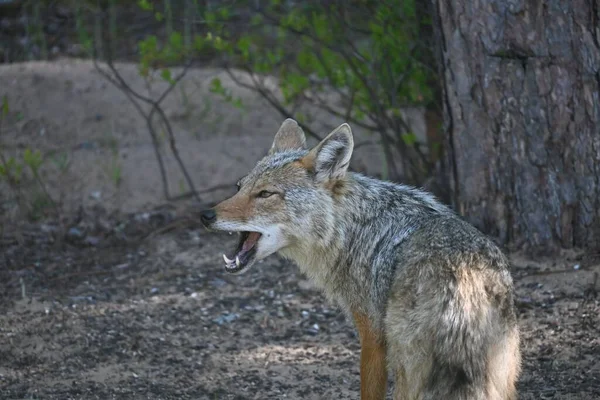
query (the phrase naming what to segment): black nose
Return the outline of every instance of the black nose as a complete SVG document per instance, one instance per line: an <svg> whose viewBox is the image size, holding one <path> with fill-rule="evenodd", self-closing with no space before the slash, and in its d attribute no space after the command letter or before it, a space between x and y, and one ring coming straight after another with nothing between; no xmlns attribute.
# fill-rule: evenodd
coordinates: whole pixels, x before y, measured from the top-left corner
<svg viewBox="0 0 600 400"><path fill-rule="evenodd" d="M213 223L216 219L216 214L214 210L212 209L208 209L203 211L202 211L200 216L203 223L205 224L209 224Z"/></svg>

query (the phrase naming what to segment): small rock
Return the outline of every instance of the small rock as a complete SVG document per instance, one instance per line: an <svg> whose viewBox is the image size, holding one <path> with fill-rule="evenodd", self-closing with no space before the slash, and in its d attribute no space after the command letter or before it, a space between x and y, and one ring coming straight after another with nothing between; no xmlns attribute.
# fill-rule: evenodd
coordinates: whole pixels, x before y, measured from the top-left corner
<svg viewBox="0 0 600 400"><path fill-rule="evenodd" d="M222 279L218 278L215 278L209 282L210 285L214 287L222 287L226 285L228 283Z"/></svg>
<svg viewBox="0 0 600 400"><path fill-rule="evenodd" d="M233 313L235 314L228 314L220 316L212 320L216 323L219 325L222 325L226 323L230 323L239 318L239 314Z"/></svg>
<svg viewBox="0 0 600 400"><path fill-rule="evenodd" d="M101 239L97 237L93 236L87 236L85 239L85 243L92 246L97 246L101 241Z"/></svg>
<svg viewBox="0 0 600 400"><path fill-rule="evenodd" d="M57 230L58 229L54 226L46 224L42 224L40 227L40 230L44 233L55 233Z"/></svg>
<svg viewBox="0 0 600 400"><path fill-rule="evenodd" d="M137 222L146 222L150 220L150 214L147 212L142 212L144 213L136 214L134 218Z"/></svg>
<svg viewBox="0 0 600 400"><path fill-rule="evenodd" d="M317 335L320 329L319 325L315 323L311 327L307 329L307 333L311 334L312 335Z"/></svg>
<svg viewBox="0 0 600 400"><path fill-rule="evenodd" d="M72 239L80 239L84 237L84 235L82 231L78 228L77 227L73 227L69 229L67 233L67 236Z"/></svg>
<svg viewBox="0 0 600 400"><path fill-rule="evenodd" d="M575 264L573 268L575 269L573 270L579 270L580 268L580 264Z"/></svg>
<svg viewBox="0 0 600 400"><path fill-rule="evenodd" d="M86 303L93 304L95 303L95 299L91 296L73 296L69 299L74 303Z"/></svg>
<svg viewBox="0 0 600 400"><path fill-rule="evenodd" d="M159 288L153 287L150 291L151 294L157 294L159 292Z"/></svg>
<svg viewBox="0 0 600 400"><path fill-rule="evenodd" d="M90 193L90 198L94 199L95 200L100 200L101 198L101 191L94 191Z"/></svg>

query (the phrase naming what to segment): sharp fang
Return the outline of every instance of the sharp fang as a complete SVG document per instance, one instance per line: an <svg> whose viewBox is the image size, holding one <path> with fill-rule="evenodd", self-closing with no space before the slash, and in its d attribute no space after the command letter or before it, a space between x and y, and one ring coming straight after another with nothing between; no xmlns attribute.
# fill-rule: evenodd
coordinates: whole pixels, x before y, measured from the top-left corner
<svg viewBox="0 0 600 400"><path fill-rule="evenodd" d="M241 262L240 261L239 256L236 256L235 262L236 262L237 267L240 267L241 266Z"/></svg>
<svg viewBox="0 0 600 400"><path fill-rule="evenodd" d="M226 263L229 264L231 264L235 261L230 259L224 254L223 253L223 258Z"/></svg>

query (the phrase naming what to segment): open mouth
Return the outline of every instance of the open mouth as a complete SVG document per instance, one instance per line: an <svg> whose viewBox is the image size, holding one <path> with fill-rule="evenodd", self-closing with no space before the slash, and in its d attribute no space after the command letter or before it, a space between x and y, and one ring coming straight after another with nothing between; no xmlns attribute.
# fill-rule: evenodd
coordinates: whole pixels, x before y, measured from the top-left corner
<svg viewBox="0 0 600 400"><path fill-rule="evenodd" d="M227 272L234 274L241 272L251 265L255 258L257 248L257 244L262 235L257 232L247 232L245 231L240 233L240 240L238 244L234 255L231 259L224 254L223 257L226 264L225 268Z"/></svg>

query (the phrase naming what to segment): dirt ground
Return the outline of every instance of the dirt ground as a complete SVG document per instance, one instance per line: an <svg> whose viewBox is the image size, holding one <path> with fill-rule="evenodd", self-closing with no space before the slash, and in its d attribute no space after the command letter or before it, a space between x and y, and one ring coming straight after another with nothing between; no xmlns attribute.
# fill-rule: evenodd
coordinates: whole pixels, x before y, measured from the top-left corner
<svg viewBox="0 0 600 400"><path fill-rule="evenodd" d="M238 278L224 273L220 254L234 246L235 237L210 233L181 219L181 206L161 206L161 190L152 149L143 124L121 94L95 74L91 65L81 60L0 66L0 96L6 94L11 102L11 117L0 137L3 148L16 153L27 147L41 148L45 154L66 153L71 163L65 171L47 170L45 177L53 194L61 194L64 217L60 224L45 220L16 226L12 221L15 206L3 186L0 192L3 208L0 242L0 399L359 399L358 341L351 325L293 266L274 255ZM512 254L522 335L523 373L519 383L520 399L600 399L600 289L598 257L572 252L557 258L532 260ZM267 149L282 118L247 91L236 92L247 106L241 111L207 92L207 80L219 71L194 71L183 92L175 92L165 106L174 123L182 153L200 190L234 181ZM363 147L354 168L377 174L380 167L376 148ZM117 162L122 172L122 183L114 185L108 171ZM202 200L211 202L230 193L232 189L208 192ZM169 160L172 191L176 195L180 178ZM122 66L130 82L137 84L134 66ZM322 133L338 122L322 119Z"/></svg>

